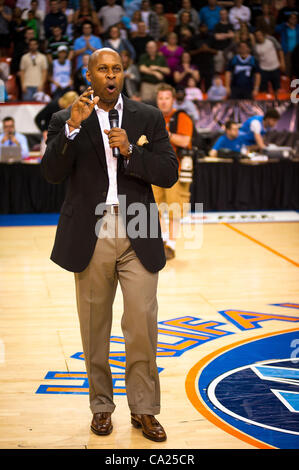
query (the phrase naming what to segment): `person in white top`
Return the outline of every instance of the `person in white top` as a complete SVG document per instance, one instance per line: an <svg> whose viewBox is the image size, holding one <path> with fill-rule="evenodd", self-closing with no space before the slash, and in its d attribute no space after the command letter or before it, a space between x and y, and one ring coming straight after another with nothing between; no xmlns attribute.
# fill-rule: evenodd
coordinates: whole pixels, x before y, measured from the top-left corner
<svg viewBox="0 0 299 470"><path fill-rule="evenodd" d="M101 20L102 24L103 32L106 32L108 30L110 26L114 25L120 22L122 17L126 14L123 8L119 5L115 5L115 0L106 0L107 5L106 5L101 8L100 9L98 13L98 18Z"/></svg>
<svg viewBox="0 0 299 470"><path fill-rule="evenodd" d="M233 26L235 30L239 30L242 23L250 24L251 12L249 8L243 5L243 0L235 0L235 6L230 9L229 14L229 21Z"/></svg>

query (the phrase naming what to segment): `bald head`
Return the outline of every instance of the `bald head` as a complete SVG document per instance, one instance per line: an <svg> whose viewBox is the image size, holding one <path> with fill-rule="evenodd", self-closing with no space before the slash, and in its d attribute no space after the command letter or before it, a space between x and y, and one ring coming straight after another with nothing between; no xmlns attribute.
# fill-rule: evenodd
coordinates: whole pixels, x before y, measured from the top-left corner
<svg viewBox="0 0 299 470"><path fill-rule="evenodd" d="M104 54L114 54L120 62L121 64L121 58L119 54L114 50L110 48L107 47L105 48L98 49L92 53L89 57L88 65L88 69L90 70L94 64L98 62L98 60L102 60L103 53Z"/></svg>

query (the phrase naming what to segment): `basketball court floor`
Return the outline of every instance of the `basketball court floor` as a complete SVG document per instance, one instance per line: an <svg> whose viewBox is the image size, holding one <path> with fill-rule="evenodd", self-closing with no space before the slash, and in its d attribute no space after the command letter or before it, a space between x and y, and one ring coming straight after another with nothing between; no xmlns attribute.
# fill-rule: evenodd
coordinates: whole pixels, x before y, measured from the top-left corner
<svg viewBox="0 0 299 470"><path fill-rule="evenodd" d="M139 430L132 427L125 391L125 351L121 328L122 298L119 286L115 298L110 361L113 374L116 409L112 417L115 431L104 438L90 432L91 415L88 400L88 385L84 364L75 300L74 275L60 268L49 260L56 228L43 218L21 222L7 216L0 230L0 449L57 449L222 449L299 448L299 442L299 221L298 214L294 213L294 219L263 222L261 218L241 219L221 217L201 225L202 231L194 243L186 243L187 233L180 237L177 243L176 258L168 262L159 275L159 330L157 358L161 384L162 410L158 418L169 436L165 443L155 443L144 438Z"/></svg>

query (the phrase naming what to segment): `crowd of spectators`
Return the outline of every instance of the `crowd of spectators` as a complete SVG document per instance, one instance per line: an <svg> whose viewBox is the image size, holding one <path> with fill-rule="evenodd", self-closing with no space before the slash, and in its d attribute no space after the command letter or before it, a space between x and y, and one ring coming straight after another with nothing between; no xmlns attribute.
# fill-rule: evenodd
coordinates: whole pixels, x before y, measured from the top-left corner
<svg viewBox="0 0 299 470"><path fill-rule="evenodd" d="M150 102L154 101L157 88L161 82L169 83L178 90L178 102L187 101L195 104L206 96L211 100L254 98L260 92L271 91L276 94L280 88L282 74L290 78L298 76L299 37L298 8L296 0L250 0L246 1L186 0L157 1L141 0L0 0L0 81L7 87L8 75L14 75L16 94L15 101L49 101L59 98L67 92L73 90L80 94L88 85L86 74L89 55L98 48L109 47L120 53L125 71L124 92L133 99ZM189 109L196 119L197 108ZM11 57L9 65L4 57ZM4 96L9 99L7 89Z"/></svg>

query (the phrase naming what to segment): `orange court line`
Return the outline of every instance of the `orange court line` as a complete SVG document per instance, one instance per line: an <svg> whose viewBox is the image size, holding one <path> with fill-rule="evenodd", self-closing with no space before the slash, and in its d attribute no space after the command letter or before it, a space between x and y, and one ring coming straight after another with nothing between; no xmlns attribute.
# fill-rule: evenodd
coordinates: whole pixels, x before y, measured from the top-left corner
<svg viewBox="0 0 299 470"><path fill-rule="evenodd" d="M230 224L223 222L220 223L222 224L229 228L233 230L264 248L276 255L289 262L297 267L299 267L299 263L289 258L265 244L256 239L249 235L244 232L243 232Z"/></svg>
<svg viewBox="0 0 299 470"><path fill-rule="evenodd" d="M246 434L246 433L237 429L232 425L225 422L206 406L202 399L197 392L196 385L197 377L202 369L215 358L219 356L226 351L248 342L255 341L267 337L295 331L299 329L289 329L283 331L267 333L259 336L244 339L225 346L211 353L204 357L191 368L187 375L185 383L185 387L188 398L197 411L203 415L208 420L221 429L237 438L258 448L265 449L276 449L274 447Z"/></svg>

